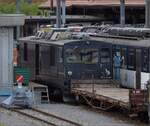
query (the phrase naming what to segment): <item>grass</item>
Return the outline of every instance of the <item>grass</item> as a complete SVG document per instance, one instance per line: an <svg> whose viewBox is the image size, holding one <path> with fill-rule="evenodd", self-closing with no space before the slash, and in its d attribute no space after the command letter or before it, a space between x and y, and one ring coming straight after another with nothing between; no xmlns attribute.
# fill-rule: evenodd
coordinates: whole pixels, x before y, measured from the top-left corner
<svg viewBox="0 0 150 126"><path fill-rule="evenodd" d="M2 123L0 123L0 126L6 126Z"/></svg>

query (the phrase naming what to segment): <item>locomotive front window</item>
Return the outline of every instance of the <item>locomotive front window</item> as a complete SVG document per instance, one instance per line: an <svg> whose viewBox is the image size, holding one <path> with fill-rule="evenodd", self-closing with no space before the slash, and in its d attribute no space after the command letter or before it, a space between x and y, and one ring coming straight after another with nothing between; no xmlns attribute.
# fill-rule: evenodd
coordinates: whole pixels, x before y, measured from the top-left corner
<svg viewBox="0 0 150 126"><path fill-rule="evenodd" d="M75 49L70 48L68 50L67 48L65 52L66 56L66 62L69 63L82 63L89 64L93 64L98 62L98 49L95 49L91 48L93 49L89 48L91 49L86 48L88 49L78 48L73 48Z"/></svg>

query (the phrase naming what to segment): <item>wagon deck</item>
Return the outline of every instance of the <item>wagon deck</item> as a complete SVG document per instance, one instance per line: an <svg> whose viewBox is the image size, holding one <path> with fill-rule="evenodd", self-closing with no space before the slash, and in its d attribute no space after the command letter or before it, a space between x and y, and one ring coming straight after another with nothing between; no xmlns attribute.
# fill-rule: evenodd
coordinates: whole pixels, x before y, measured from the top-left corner
<svg viewBox="0 0 150 126"><path fill-rule="evenodd" d="M74 95L78 96L82 96L83 98L96 100L101 102L102 101L106 103L107 102L109 104L113 104L111 105L123 107L127 109L129 109L130 106L129 101L129 89L120 88L110 82L104 83L103 83L99 81L99 84L98 81L92 84L90 80L89 83L83 83L86 81L73 81L72 84L73 86L71 91ZM86 82L88 82L87 79Z"/></svg>

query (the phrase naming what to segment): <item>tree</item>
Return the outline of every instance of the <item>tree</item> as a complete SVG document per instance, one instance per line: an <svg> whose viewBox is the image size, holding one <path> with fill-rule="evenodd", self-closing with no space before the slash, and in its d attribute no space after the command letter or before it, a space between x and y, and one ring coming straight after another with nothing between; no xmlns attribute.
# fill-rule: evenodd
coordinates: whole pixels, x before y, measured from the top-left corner
<svg viewBox="0 0 150 126"><path fill-rule="evenodd" d="M20 13L27 15L37 15L41 12L40 11L37 4L33 3L29 3L25 0L22 0L20 4ZM16 7L15 3L8 4L4 3L0 3L0 13L3 14L12 14L16 13Z"/></svg>
<svg viewBox="0 0 150 126"><path fill-rule="evenodd" d="M26 15L38 15L40 12L37 4L31 3L31 4L24 0L22 0L21 3L20 8L20 12Z"/></svg>
<svg viewBox="0 0 150 126"><path fill-rule="evenodd" d="M12 12L12 14L16 12L16 7L14 3L9 4L3 3L1 3L0 6L0 13L3 14L11 14Z"/></svg>

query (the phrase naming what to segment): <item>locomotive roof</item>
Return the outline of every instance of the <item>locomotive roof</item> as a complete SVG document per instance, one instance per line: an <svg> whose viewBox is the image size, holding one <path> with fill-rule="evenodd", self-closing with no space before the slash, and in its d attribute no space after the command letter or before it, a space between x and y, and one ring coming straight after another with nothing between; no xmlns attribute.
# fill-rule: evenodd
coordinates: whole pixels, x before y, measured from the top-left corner
<svg viewBox="0 0 150 126"><path fill-rule="evenodd" d="M40 39L36 40L38 39L34 39L33 40L34 36L31 36L29 37L20 38L19 41L22 42L33 43L42 44L46 44L53 45L62 46L67 43L72 42L78 41L76 40L71 39L57 40L53 40L55 41L51 40Z"/></svg>
<svg viewBox="0 0 150 126"><path fill-rule="evenodd" d="M141 38L134 38L128 37L130 38L126 37L121 37L123 38L119 37L113 37L109 36L111 37L107 36L109 37L104 36L106 37L100 36L102 37L91 37L92 40L99 41L106 43L109 43L115 45L123 45L128 46L143 47L150 47L150 38L143 39Z"/></svg>
<svg viewBox="0 0 150 126"><path fill-rule="evenodd" d="M101 36L97 37L93 36L95 37L91 37L87 40L90 41L97 41L101 42L106 43L117 45L133 46L138 47L150 47L150 38L143 39L141 38L125 37L108 36ZM59 46L63 46L64 44L78 41L82 41L84 40L76 39L72 39L56 40L57 41L47 40L41 39L37 40L33 39L34 37L35 36L31 36L29 37L25 37L18 40L21 42L27 42L31 43L46 44Z"/></svg>

